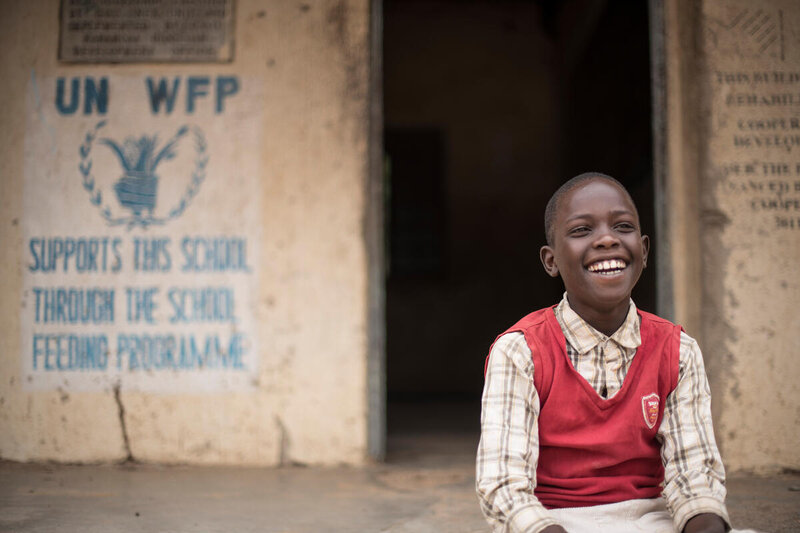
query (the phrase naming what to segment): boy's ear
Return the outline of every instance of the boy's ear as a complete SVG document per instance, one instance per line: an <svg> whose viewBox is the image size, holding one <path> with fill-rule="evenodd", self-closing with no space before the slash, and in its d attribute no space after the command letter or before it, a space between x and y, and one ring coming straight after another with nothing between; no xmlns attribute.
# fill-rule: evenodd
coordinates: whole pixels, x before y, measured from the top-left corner
<svg viewBox="0 0 800 533"><path fill-rule="evenodd" d="M556 264L554 252L550 246L545 245L541 247L540 252L540 258L546 272L552 277L556 277L559 275L558 268L557 264Z"/></svg>
<svg viewBox="0 0 800 533"><path fill-rule="evenodd" d="M641 239L643 251L643 267L647 268L647 260L649 252L650 243L649 242L649 237L646 235L641 235Z"/></svg>

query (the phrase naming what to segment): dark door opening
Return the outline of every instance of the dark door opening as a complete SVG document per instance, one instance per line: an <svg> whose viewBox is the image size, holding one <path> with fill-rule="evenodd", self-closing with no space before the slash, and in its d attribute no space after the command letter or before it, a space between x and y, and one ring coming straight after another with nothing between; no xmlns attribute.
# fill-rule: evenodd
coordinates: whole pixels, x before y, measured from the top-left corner
<svg viewBox="0 0 800 533"><path fill-rule="evenodd" d="M544 240L542 216L547 199L562 182L581 172L593 170L613 175L629 188L639 208L644 231L654 237L649 39L647 3L601 1L386 0L384 7L384 101L386 165L387 317L387 401L388 458L405 449L424 446L428 435L461 435L469 451L477 443L484 359L495 336L527 312L558 302L563 290L560 282L546 277L537 254ZM647 269L633 296L638 306L655 312L655 271Z"/></svg>

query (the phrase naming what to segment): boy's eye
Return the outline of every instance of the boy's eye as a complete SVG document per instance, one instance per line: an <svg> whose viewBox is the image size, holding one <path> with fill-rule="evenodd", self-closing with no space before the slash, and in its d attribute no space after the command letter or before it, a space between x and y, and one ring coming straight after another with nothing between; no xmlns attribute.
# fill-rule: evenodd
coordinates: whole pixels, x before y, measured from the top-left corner
<svg viewBox="0 0 800 533"><path fill-rule="evenodd" d="M635 227L632 223L626 222L622 222L616 225L617 228L622 231L635 231Z"/></svg>
<svg viewBox="0 0 800 533"><path fill-rule="evenodd" d="M579 226L569 230L568 234L571 236L579 236L587 234L590 230L590 228L586 226Z"/></svg>

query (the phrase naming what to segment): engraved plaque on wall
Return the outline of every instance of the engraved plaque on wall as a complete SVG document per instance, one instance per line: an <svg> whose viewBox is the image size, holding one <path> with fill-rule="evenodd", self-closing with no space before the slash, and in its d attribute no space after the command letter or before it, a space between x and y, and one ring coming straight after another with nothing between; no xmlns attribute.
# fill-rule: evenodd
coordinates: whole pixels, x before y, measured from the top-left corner
<svg viewBox="0 0 800 533"><path fill-rule="evenodd" d="M230 62L233 58L233 16L234 0L61 0L59 60L64 62L83 63L189 62Z"/></svg>
<svg viewBox="0 0 800 533"><path fill-rule="evenodd" d="M707 156L701 203L700 225L703 279L704 337L719 380L715 401L735 408L723 409L713 422L725 439L726 463L740 469L797 462L797 448L783 444L800 440L798 425L775 422L797 418L800 393L800 365L795 355L800 353L800 315L797 311L800 289L797 265L800 261L800 4L795 0L707 0L703 3L706 104L697 106L697 114L708 121ZM749 431L739 431L745 420Z"/></svg>

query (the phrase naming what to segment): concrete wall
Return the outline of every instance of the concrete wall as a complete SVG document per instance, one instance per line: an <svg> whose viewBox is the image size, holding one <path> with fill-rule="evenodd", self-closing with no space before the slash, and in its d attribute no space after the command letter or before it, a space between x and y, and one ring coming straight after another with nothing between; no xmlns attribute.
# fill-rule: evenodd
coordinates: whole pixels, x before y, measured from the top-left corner
<svg viewBox="0 0 800 533"><path fill-rule="evenodd" d="M16 460L107 461L126 459L163 462L258 464L362 462L367 456L368 255L364 233L368 167L370 10L367 0L298 2L238 0L235 11L235 57L231 63L78 65L57 62L59 1L6 3L0 23L1 111L0 230L0 309L0 457ZM45 369L46 355L31 366L31 334L85 332L93 327L70 324L41 324L34 319L32 287L84 286L88 279L117 289L115 321L96 328L113 339L124 331L148 332L169 331L168 304L161 299L151 323L133 323L126 314L125 287L155 286L161 293L179 284L230 284L236 297L236 320L226 324L195 324L180 332L200 335L215 329L222 335L240 329L247 334L245 371L130 369L126 358L102 371L59 372L56 355ZM158 130L161 143L184 122L192 124L197 159L209 154L203 183L180 216L159 226L109 226L85 196L88 173L79 166L91 161L78 150L86 142L94 159L94 192L107 185L102 202L121 213L101 168L117 179L107 150L83 135L94 127L123 134ZM41 274L32 270L30 238L46 234L96 235L119 239L122 268L116 275ZM199 107L193 115L185 113L180 99L172 122L151 112L136 99L145 77L184 77L193 75L213 80L221 77L236 78L239 89L222 115ZM177 270L181 238L195 234L245 236L250 270L201 278ZM105 117L58 114L51 106L57 78L107 77L112 88ZM151 276L129 270L133 239L157 237L170 244L174 266ZM163 168L180 168L182 154L192 153L192 144L182 139L178 156ZM107 355L114 361L116 344L112 341ZM160 184L169 189L163 171Z"/></svg>
<svg viewBox="0 0 800 533"><path fill-rule="evenodd" d="M800 467L800 456L796 444L800 439L800 374L797 301L800 291L796 266L800 257L800 151L800 9L795 2L774 0L758 4L730 0L701 2L668 1L664 9L666 73L666 140L665 221L670 249L675 319L701 341L712 389L716 431L725 462L730 470L772 471Z"/></svg>
<svg viewBox="0 0 800 533"><path fill-rule="evenodd" d="M130 457L144 461L255 464L361 462L380 439L380 358L368 353L381 349L380 259L376 259L379 193L367 176L379 156L374 148L376 100L370 98L370 84L376 84L375 27L367 0L296 3L241 0L236 3L234 60L229 63L80 65L57 62L59 1L6 4L0 26L2 88L0 146L0 242L4 251L0 263L0 457L17 460L112 461ZM789 0L771 0L756 7L739 0L697 2L674 0L664 3L664 180L659 185L662 204L659 253L668 260L668 295L675 319L702 343L712 388L718 439L729 469L773 470L799 467L800 416L798 315L793 305L798 298L800 159L800 8ZM190 126L173 162L174 181L163 172L159 225L110 223L130 214L113 201L113 184L121 171L99 140L157 131L162 143L183 125ZM120 357L119 336L169 334L191 337L243 335L243 364L223 369L132 367L133 350ZM36 271L34 238L119 239L120 269L94 273ZM100 325L38 320L36 290L77 288L110 287L116 291L115 318ZM178 268L182 239L199 236L237 237L248 246L246 271L187 274ZM223 287L236 296L235 319L171 326L166 292L175 287ZM149 109L140 97L145 78L209 79L208 93L193 113L180 101L170 118ZM62 370L59 357L41 338L94 333L108 335L110 367ZM107 79L112 87L105 111L67 112L56 110L58 80ZM133 266L136 239L167 243L175 263L145 274ZM147 320L128 315L126 290L156 289L162 297ZM213 110L214 80L236 79L225 113ZM203 174L194 188L179 181ZM180 214L164 215L164 204Z"/></svg>

